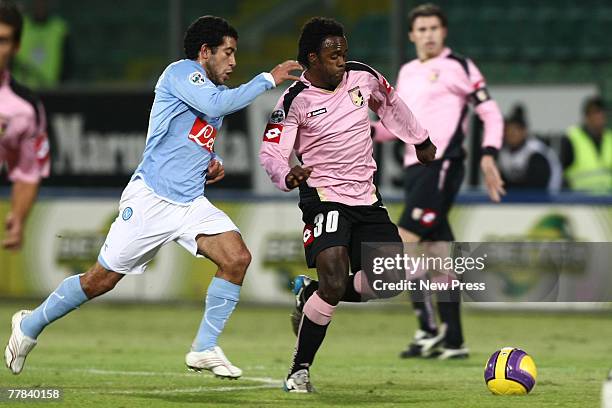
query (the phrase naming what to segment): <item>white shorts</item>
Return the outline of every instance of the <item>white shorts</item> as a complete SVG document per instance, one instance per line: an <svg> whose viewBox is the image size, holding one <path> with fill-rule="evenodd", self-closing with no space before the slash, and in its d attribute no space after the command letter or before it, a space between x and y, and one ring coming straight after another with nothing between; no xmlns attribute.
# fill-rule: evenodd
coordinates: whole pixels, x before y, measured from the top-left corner
<svg viewBox="0 0 612 408"><path fill-rule="evenodd" d="M119 214L112 225L97 260L105 269L124 274L141 274L160 248L168 242L175 241L195 256L199 256L195 237L202 234L210 235L231 231L240 231L225 213L214 206L203 196L188 204L172 203L159 197L139 178L128 184L122 194L119 207Z"/></svg>

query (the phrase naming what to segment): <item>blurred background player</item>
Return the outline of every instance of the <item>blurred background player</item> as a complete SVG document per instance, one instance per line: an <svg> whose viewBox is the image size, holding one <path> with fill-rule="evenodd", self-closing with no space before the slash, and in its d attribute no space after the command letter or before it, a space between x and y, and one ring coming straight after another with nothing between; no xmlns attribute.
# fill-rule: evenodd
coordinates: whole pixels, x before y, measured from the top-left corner
<svg viewBox="0 0 612 408"><path fill-rule="evenodd" d="M205 312L190 351L184 360L189 368L198 371L206 369L221 377L238 378L243 372L229 362L216 341L238 301L241 287L251 256L237 228L228 216L209 202L204 196L205 184L215 183L224 176L224 170L214 151L214 142L225 115L244 108L259 95L288 79L298 79L288 73L301 67L296 61L288 61L275 67L270 73L261 73L244 85L231 89L223 85L235 68L238 33L224 18L205 16L194 21L187 30L184 39L185 59L170 64L161 75L155 88L155 99L151 110L148 133L143 158L121 197L119 215L111 227L94 266L84 274L70 276L34 311L21 310L12 317L12 333L5 351L6 366L16 375L21 372L27 355L36 344L38 336L45 327L89 300L110 291L127 274L141 274L162 246L174 240L193 255L211 259L219 268L207 291Z"/></svg>
<svg viewBox="0 0 612 408"><path fill-rule="evenodd" d="M606 106L601 97L592 97L585 100L583 107L583 120L582 124L570 127L565 138L562 139L561 150L561 161L564 171L565 184L572 190L594 193L612 193L612 131L607 127Z"/></svg>
<svg viewBox="0 0 612 408"><path fill-rule="evenodd" d="M36 198L41 178L49 176L49 147L47 139L45 114L43 106L37 96L14 80L9 69L13 59L19 49L23 25L22 15L13 2L2 0L0 4L0 168L5 162L8 167L8 176L12 183L11 209L5 221L5 228L2 244L2 248L15 250L21 248L23 241L23 236L27 217Z"/></svg>
<svg viewBox="0 0 612 408"><path fill-rule="evenodd" d="M401 242L396 226L392 223L373 182L373 177L377 167L373 157L368 107L377 113L394 135L415 146L417 159L426 163L434 158L436 150L427 133L382 75L366 65L358 62L347 62L348 48L343 26L333 19L314 17L303 26L299 42L298 60L306 69L299 81L287 90L276 105L265 131L259 159L275 185L284 192L299 187L301 209L305 226L303 236L307 266L317 270L318 282L302 277L296 279L298 306L301 315L294 358L285 383L285 390L291 392L312 392L309 370L322 343L336 307L340 301L363 301L373 294L361 269L361 242ZM301 164L290 168L289 161L294 150Z"/></svg>
<svg viewBox="0 0 612 408"><path fill-rule="evenodd" d="M419 164L413 147L406 145L404 161L405 206L398 225L403 242L436 241L455 241L448 218L448 214L463 181L465 152L462 146L467 124L468 103L472 103L477 114L484 123L484 133L480 166L483 173L488 194L492 201L499 202L501 195L505 194L503 183L495 163L495 157L502 142L503 119L497 104L491 99L483 76L471 60L455 53L445 45L447 33L447 17L440 7L429 3L414 8L409 15L409 39L415 44L417 59L403 65L398 73L397 92L428 131L433 142L438 148L435 161L426 167ZM459 301L438 301L438 309L442 323L438 328L429 295L410 292L414 297L413 305L419 321L419 328L407 350L401 353L401 357L429 356L436 351L441 359L467 357L468 349L464 347ZM379 122L375 126L375 137L377 141L391 140L394 136L386 129L383 123Z"/></svg>
<svg viewBox="0 0 612 408"><path fill-rule="evenodd" d="M29 13L24 14L24 32L19 52L16 57L15 76L29 86L37 88L46 88L58 86L64 70L65 51L68 32L68 24L61 16L50 13L48 0L35 0L30 4Z"/></svg>
<svg viewBox="0 0 612 408"><path fill-rule="evenodd" d="M523 105L516 105L510 114L505 120L503 145L498 156L498 165L507 190L536 189L559 192L562 182L562 169L557 154L543 142L529 135L528 125Z"/></svg>

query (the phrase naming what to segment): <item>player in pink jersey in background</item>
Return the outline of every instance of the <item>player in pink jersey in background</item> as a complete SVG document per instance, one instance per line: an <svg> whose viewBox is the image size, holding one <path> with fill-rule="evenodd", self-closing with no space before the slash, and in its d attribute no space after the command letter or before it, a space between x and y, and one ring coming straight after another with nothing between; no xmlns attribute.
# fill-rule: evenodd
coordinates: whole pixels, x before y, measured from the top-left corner
<svg viewBox="0 0 612 408"><path fill-rule="evenodd" d="M396 86L397 92L427 129L433 142L438 148L435 161L428 166L422 166L418 163L413 146L406 145L404 161L405 171L405 207L399 222L399 231L404 242L435 241L455 241L448 219L448 213L463 181L465 152L462 145L467 126L468 103L472 103L476 113L484 123L484 136L482 142L482 156L480 164L491 201L498 202L504 193L503 183L495 163L496 154L502 143L503 131L503 117L495 101L491 99L483 76L472 61L455 53L445 46L447 31L447 19L444 13L438 6L428 3L414 8L409 15L410 30L409 37L416 47L417 58L403 65L399 72ZM437 326L429 294L412 292L413 302L420 326L407 350L401 353L401 358L438 355L440 359L468 357L468 350L465 346L461 326L459 298L457 293L446 294L451 298L438 299L438 310L442 324ZM393 133L380 121L374 125L376 142L394 139Z"/></svg>
<svg viewBox="0 0 612 408"><path fill-rule="evenodd" d="M9 66L12 59L18 51L23 25L23 18L16 6L11 2L2 0L0 4L0 169L6 163L8 170L8 176L12 183L11 209L5 221L5 231L2 241L2 248L16 250L21 248L26 219L37 195L40 178L49 176L49 149L46 132L45 114L41 103L33 93L16 82L10 75Z"/></svg>
<svg viewBox="0 0 612 408"><path fill-rule="evenodd" d="M286 91L275 107L265 131L259 159L276 186L285 192L299 186L300 196L299 206L303 213L305 254L308 266L317 269L319 282L303 276L296 278L297 311L294 315L297 334L297 343L292 365L285 382L285 390L291 392L312 392L309 369L322 342L336 306L341 301L359 302L376 297L392 296L398 293L374 293L361 266L361 242L389 242L402 244L397 228L391 221L373 182L376 165L372 155L373 146L368 115L368 107L378 114L385 125L394 135L415 147L418 160L426 163L434 159L436 150L425 129L420 126L412 113L381 74L365 64L347 61L348 48L342 25L331 19L317 17L310 20L303 27L299 42L298 60L306 69L301 78ZM292 152L302 164L289 167Z"/></svg>

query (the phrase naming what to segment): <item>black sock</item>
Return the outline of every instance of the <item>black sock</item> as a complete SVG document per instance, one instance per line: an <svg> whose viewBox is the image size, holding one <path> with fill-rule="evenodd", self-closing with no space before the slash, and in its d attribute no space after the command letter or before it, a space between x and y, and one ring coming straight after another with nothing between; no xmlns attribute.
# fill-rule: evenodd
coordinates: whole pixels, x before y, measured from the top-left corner
<svg viewBox="0 0 612 408"><path fill-rule="evenodd" d="M455 301L451 302L445 301L447 302L438 302L438 308L441 321L447 324L447 330L444 342L445 347L452 348L458 348L462 346L464 341L462 333L460 310L460 302Z"/></svg>
<svg viewBox="0 0 612 408"><path fill-rule="evenodd" d="M341 299L341 301L346 302L359 302L357 303L363 302L361 294L356 291L354 287L354 279L358 275L354 274L349 276L347 281L345 293Z"/></svg>
<svg viewBox="0 0 612 408"><path fill-rule="evenodd" d="M323 341L329 324L323 326L312 322L304 313L298 335L297 344L293 359L293 362L289 372L289 376L302 369L309 369L313 363L315 355Z"/></svg>

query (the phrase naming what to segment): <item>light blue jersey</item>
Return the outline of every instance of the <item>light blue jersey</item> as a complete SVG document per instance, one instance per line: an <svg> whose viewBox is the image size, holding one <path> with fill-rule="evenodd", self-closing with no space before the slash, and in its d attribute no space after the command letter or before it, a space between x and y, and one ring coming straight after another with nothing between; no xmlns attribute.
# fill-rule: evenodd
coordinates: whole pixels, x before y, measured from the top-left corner
<svg viewBox="0 0 612 408"><path fill-rule="evenodd" d="M204 194L207 169L210 161L214 156L214 142L224 117L249 105L257 96L274 87L273 77L269 74L260 74L247 83L233 89L220 85L215 85L208 79L202 66L193 60L180 60L168 66L160 77L155 88L155 97L151 111L145 149L142 160L131 179L139 177L159 196L178 203L189 203Z"/></svg>

